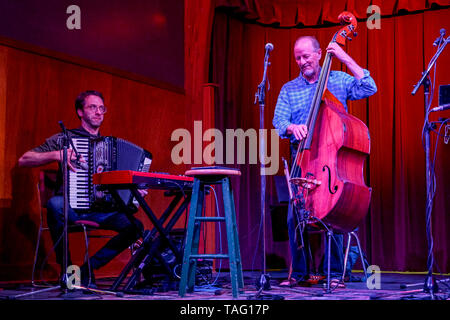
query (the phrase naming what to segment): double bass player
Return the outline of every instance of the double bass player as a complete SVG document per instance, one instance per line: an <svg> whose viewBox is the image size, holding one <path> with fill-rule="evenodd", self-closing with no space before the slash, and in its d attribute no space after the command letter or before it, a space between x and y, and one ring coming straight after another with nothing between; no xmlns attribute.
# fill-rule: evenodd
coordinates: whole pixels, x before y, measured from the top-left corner
<svg viewBox="0 0 450 320"><path fill-rule="evenodd" d="M316 88L321 70L319 63L322 53L320 46L316 38L312 36L302 36L296 40L294 47L294 58L300 70L298 77L284 84L279 94L273 118L273 124L281 138L288 138L290 142L290 147L292 159L295 157L299 143L307 137L308 132L307 121ZM340 102L347 111L347 100L357 100L371 96L377 91L377 87L368 70L362 68L335 42L331 42L326 51L346 65L353 76L341 71L330 71L326 87ZM305 230L299 227L299 219L293 211L292 206L289 206L287 222L291 255L291 265L292 271L287 281L282 282L281 285L294 286L314 281L317 276L310 274L310 258L307 250L308 246L308 238ZM332 283L336 283L342 274L343 263L342 252L343 234L334 234L335 241L331 241L331 275ZM326 276L327 256L327 248L326 248L320 272Z"/></svg>

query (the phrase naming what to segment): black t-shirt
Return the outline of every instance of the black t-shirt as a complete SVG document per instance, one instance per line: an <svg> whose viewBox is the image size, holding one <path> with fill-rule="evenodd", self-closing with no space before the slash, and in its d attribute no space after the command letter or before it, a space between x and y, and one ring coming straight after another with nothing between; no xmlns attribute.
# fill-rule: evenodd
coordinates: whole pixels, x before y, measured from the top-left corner
<svg viewBox="0 0 450 320"><path fill-rule="evenodd" d="M36 148L32 149L32 151L39 152L48 152L62 150L63 148L63 133L58 133L48 138L47 138L45 142ZM80 128L67 130L68 134L70 138L75 137L83 137L98 138L102 135L93 135L86 131L83 127L78 127Z"/></svg>
<svg viewBox="0 0 450 320"><path fill-rule="evenodd" d="M41 152L62 151L64 146L63 133L58 133L46 139L44 143L37 147L32 149L32 151L37 152ZM101 137L101 134L93 135L88 132L81 126L79 128L67 130L68 134L70 138L75 137L88 137L92 139L99 138ZM61 166L59 163L59 168L56 183L56 188L55 192L58 196L62 194L62 187L63 183ZM71 145L69 148L73 148Z"/></svg>

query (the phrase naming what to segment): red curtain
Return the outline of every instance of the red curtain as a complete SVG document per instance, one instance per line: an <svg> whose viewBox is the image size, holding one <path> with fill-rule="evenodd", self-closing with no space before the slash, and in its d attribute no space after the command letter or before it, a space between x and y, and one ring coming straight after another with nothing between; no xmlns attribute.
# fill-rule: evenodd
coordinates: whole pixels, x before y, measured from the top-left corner
<svg viewBox="0 0 450 320"><path fill-rule="evenodd" d="M422 88L414 97L410 94L436 49L431 45L442 27L450 30L449 16L450 9L445 8L406 15L381 18L381 29L367 29L365 22L360 22L358 28L359 36L345 46L348 53L363 67L370 71L378 87L378 92L371 98L349 103L349 111L367 123L371 134L372 147L366 170L367 182L373 189L370 211L359 230L363 245L371 263L380 266L381 270L426 270L427 248L425 221L425 153L422 147L421 136L424 118L424 97ZM259 107L254 102L254 94L262 78L264 46L268 41L274 44L268 76L270 88L266 95L265 128L273 129L271 122L278 94L284 83L298 76L298 69L292 55L292 44L299 35L316 35L323 49L339 28L335 26L318 28L278 28L254 23L230 13L229 9L216 11L213 30L211 72L211 81L219 84L216 108L216 127L223 130L227 128L259 129ZM243 175L234 183L243 263L245 269L260 268L261 240L258 236L260 222L259 165L239 165ZM436 196L434 202L432 231L434 236L434 249L437 271L448 272L450 241L447 231L450 220L450 199L448 192L450 146L443 143L443 138L431 133L432 157L437 140L435 172L436 176ZM251 14L260 22L272 23L276 20L282 25L285 17L279 13L290 14L292 25L296 25L300 16L292 23L292 12L286 13L282 5L292 5L287 1L231 1L218 1L237 6L240 11ZM367 6L353 1L318 2L306 1L301 5L321 7L312 12L321 12L322 20L327 20L324 11L337 16L340 10L354 6L358 14L363 16ZM287 242L274 242L271 230L271 216L267 213L266 240L268 256L289 261ZM447 49L438 60L436 78L436 92L439 85L450 84L450 55ZM393 14L403 7L409 10L423 9L437 2L413 1L383 1L382 11L386 5ZM276 202L273 180L268 176L267 206ZM280 155L288 159L288 143L283 139L280 143ZM449 115L448 113L432 114L430 120ZM334 60L332 70L341 69L341 64ZM437 92L432 106L437 106ZM272 18L267 17L270 10Z"/></svg>
<svg viewBox="0 0 450 320"><path fill-rule="evenodd" d="M408 12L429 9L438 5L443 6L450 5L450 0L352 0L336 0L332 1L328 0L216 0L216 7L228 8L244 17L248 20L253 20L266 25L275 24L284 27L294 27L299 25L310 26L320 25L326 22L338 23L338 15L343 11L350 11L359 19L367 19L367 8L371 5L377 5L381 10L382 16L396 15L401 12Z"/></svg>

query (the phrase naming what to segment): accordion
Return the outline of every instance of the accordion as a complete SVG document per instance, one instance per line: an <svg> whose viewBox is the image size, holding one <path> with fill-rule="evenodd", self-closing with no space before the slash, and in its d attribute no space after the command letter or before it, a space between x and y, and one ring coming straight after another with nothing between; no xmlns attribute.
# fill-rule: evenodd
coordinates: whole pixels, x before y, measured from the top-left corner
<svg viewBox="0 0 450 320"><path fill-rule="evenodd" d="M106 171L121 170L129 170L145 172L149 171L152 160L152 154L148 151L126 140L110 136L94 139L87 137L72 137L73 144L78 153L82 155L87 163L80 167L78 165L76 173L70 170L68 176L68 186L69 204L71 208L85 211L94 210L103 211L117 209L116 204L111 194L104 190L101 190L100 186L92 184L92 174L99 173ZM134 198L130 190L118 190L118 194L126 206L131 206Z"/></svg>

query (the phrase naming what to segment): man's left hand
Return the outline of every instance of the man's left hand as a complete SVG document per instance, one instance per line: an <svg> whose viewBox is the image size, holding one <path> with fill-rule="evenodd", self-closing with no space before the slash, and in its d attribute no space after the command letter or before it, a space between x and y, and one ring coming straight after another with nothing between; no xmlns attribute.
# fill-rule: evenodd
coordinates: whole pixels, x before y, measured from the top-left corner
<svg viewBox="0 0 450 320"><path fill-rule="evenodd" d="M362 68L342 49L340 45L334 42L329 44L326 50L339 60L346 65L348 69L352 72L356 79L360 79L364 77L364 72Z"/></svg>
<svg viewBox="0 0 450 320"><path fill-rule="evenodd" d="M350 59L351 60L350 56L342 49L340 45L334 42L329 44L326 50L343 63L347 63Z"/></svg>
<svg viewBox="0 0 450 320"><path fill-rule="evenodd" d="M148 191L144 189L138 189L138 191L142 197L145 197L148 193Z"/></svg>

